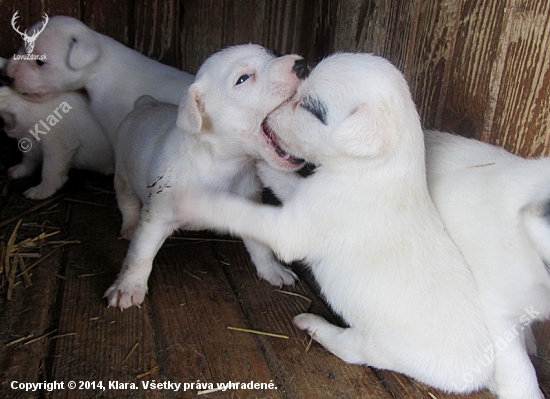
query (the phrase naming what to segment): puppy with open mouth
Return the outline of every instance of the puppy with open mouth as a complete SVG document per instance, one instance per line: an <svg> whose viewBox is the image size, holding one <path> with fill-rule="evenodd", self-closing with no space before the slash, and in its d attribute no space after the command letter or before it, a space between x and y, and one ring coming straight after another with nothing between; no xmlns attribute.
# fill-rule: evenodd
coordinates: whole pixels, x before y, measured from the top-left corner
<svg viewBox="0 0 550 399"><path fill-rule="evenodd" d="M422 127L406 82L401 73L386 60L369 54L337 54L323 60L300 86L294 96L271 114L263 124L264 132L274 144L269 160L290 157L304 159L318 166L314 174L289 191L281 207L260 205L229 195L190 191L179 197L177 212L191 225L197 224L255 239L271 247L279 258L286 262L302 260L310 267L328 303L348 324L347 328L338 327L313 314L300 314L295 319L295 324L336 355L348 362L401 372L444 391L465 393L491 386L493 361L479 364L490 341L475 281L468 266L447 233L427 190Z"/></svg>
<svg viewBox="0 0 550 399"><path fill-rule="evenodd" d="M114 284L105 292L109 305L123 309L141 304L147 291L147 282L154 257L165 239L176 229L182 226L179 215L175 213L176 199L183 191L195 186L217 191L230 192L259 201L262 187L255 171L254 160L273 148L262 132L261 124L267 115L294 94L300 82L308 73L305 61L297 55L278 57L261 46L249 44L231 47L214 54L205 61L179 107L157 101L149 96L138 98L134 109L122 123L117 135L115 182L118 204L123 216L122 236L132 240L122 268ZM297 277L292 271L278 262L268 247L247 237L244 242L258 271L259 277L276 286L293 284ZM278 167L288 170L296 170L303 165L303 161L288 156L277 160ZM198 229L207 228L199 225Z"/></svg>

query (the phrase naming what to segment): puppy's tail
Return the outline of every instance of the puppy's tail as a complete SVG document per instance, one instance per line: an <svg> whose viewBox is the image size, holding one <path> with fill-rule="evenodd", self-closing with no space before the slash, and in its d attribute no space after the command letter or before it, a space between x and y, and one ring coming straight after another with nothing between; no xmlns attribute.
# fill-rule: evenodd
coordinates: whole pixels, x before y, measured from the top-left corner
<svg viewBox="0 0 550 399"><path fill-rule="evenodd" d="M158 100L157 100L153 97L149 95L143 95L141 96L135 100L134 105L134 109L135 109L142 106L149 105L153 105L158 103Z"/></svg>
<svg viewBox="0 0 550 399"><path fill-rule="evenodd" d="M550 272L550 199L544 199L546 200L532 202L522 209L523 224L530 240L532 244L545 263L548 271Z"/></svg>

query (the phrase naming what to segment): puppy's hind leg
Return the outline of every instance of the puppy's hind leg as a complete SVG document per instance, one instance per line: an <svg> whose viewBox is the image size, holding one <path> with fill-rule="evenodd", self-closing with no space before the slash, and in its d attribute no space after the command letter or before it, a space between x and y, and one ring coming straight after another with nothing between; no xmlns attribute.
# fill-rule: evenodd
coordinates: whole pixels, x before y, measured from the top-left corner
<svg viewBox="0 0 550 399"><path fill-rule="evenodd" d="M280 263L275 257L269 248L254 240L247 238L243 238L244 243L258 272L258 276L262 279L267 281L274 286L281 287L284 285L293 285L298 278L294 272Z"/></svg>
<svg viewBox="0 0 550 399"><path fill-rule="evenodd" d="M372 367L383 369L392 369L387 357L375 350L369 352L369 357L365 359L364 348L369 345L369 340L358 332L357 328L342 328L331 324L321 317L313 314L304 313L297 315L294 319L294 323L300 330L306 330L310 336L332 353L348 363L357 364L366 364Z"/></svg>
<svg viewBox="0 0 550 399"><path fill-rule="evenodd" d="M131 240L139 222L141 207L141 200L135 193L128 181L122 166L117 165L115 173L114 183L117 199L118 206L122 215L122 225L120 235L127 240Z"/></svg>
<svg viewBox="0 0 550 399"><path fill-rule="evenodd" d="M513 317L507 318L499 318L492 316L487 322L493 343L489 354L494 358L494 389L499 399L540 399L544 397L539 387L535 369L526 350L533 349L534 340L530 326L521 326Z"/></svg>
<svg viewBox="0 0 550 399"><path fill-rule="evenodd" d="M110 288L109 287L103 296L108 299L109 307L118 307L122 310L134 306L138 306L143 302L147 289L147 281L151 271L154 258L163 243L166 239L173 231L172 225L161 220L151 220L148 209L144 208L140 222L136 229L121 270L116 280Z"/></svg>

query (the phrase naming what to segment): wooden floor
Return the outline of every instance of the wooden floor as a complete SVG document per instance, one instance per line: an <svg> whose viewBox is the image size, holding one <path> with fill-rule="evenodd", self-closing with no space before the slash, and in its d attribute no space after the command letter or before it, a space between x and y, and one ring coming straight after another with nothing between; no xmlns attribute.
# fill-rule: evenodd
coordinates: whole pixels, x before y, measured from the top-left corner
<svg viewBox="0 0 550 399"><path fill-rule="evenodd" d="M22 276L17 278L8 301L6 285L0 296L0 398L174 398L191 397L272 398L494 398L488 391L466 396L447 395L396 373L347 364L329 353L292 325L292 317L307 310L335 320L319 297L307 273L300 271L301 281L294 287L277 289L258 279L241 242L207 234L181 234L167 241L157 256L149 284L149 293L142 307L121 311L107 307L102 295L118 273L128 243L118 238L121 218L117 209L111 179L90 173L71 173L71 180L56 199L48 203L25 200L21 192L36 182L36 178L8 182L4 177L1 187L0 240L8 242L20 218L15 244L44 232L60 232L43 240L38 248L18 249L20 253L40 253L41 258L27 258L27 267L40 260L29 272L32 285L26 288ZM533 359L545 394L550 398L550 323L537 326L539 357ZM63 382L63 389L29 392L12 388L12 384L45 382ZM142 383L181 383L179 392L168 389L145 389ZM284 335L288 338L266 336L232 330L227 327L245 328ZM239 390L232 386L224 392L202 392L220 383L238 382ZM4 156L3 163L16 162L16 156ZM263 389L248 389L252 383L263 384ZM77 382L77 389L68 389L71 381ZM97 388L100 381L105 389Z"/></svg>

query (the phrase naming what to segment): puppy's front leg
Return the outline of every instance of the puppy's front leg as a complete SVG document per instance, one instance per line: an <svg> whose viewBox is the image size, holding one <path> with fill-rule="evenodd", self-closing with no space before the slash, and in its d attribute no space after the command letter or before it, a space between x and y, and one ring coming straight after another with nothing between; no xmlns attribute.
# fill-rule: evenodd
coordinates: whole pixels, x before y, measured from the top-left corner
<svg viewBox="0 0 550 399"><path fill-rule="evenodd" d="M243 241L257 270L259 278L265 280L274 286L281 287L284 285L292 285L299 278L293 271L279 263L269 248L257 241L249 238L243 238Z"/></svg>
<svg viewBox="0 0 550 399"><path fill-rule="evenodd" d="M71 161L76 149L65 146L59 146L51 147L44 143L43 152L42 179L40 184L25 191L24 194L26 198L38 200L47 198L54 194L63 186L68 179L68 173Z"/></svg>
<svg viewBox="0 0 550 399"><path fill-rule="evenodd" d="M110 288L109 287L103 296L108 299L109 307L118 307L122 310L134 306L138 306L143 302L147 289L147 281L152 268L153 260L161 246L169 235L173 232L172 226L162 220L152 220L149 215L148 210L144 208L140 222L136 229L121 270L116 280Z"/></svg>
<svg viewBox="0 0 550 399"><path fill-rule="evenodd" d="M22 162L16 165L8 168L8 174L10 178L17 179L29 176L33 174L38 167L40 163L39 156L31 152L23 154Z"/></svg>
<svg viewBox="0 0 550 399"><path fill-rule="evenodd" d="M174 214L182 225L187 225L195 229L208 228L249 238L258 241L271 248L279 259L288 263L305 257L307 245L303 245L303 239L307 236L307 232L301 230L304 224L297 220L292 220L282 207L259 204L246 199L229 194L223 194L198 190L194 191L187 191L181 194L175 204Z"/></svg>

